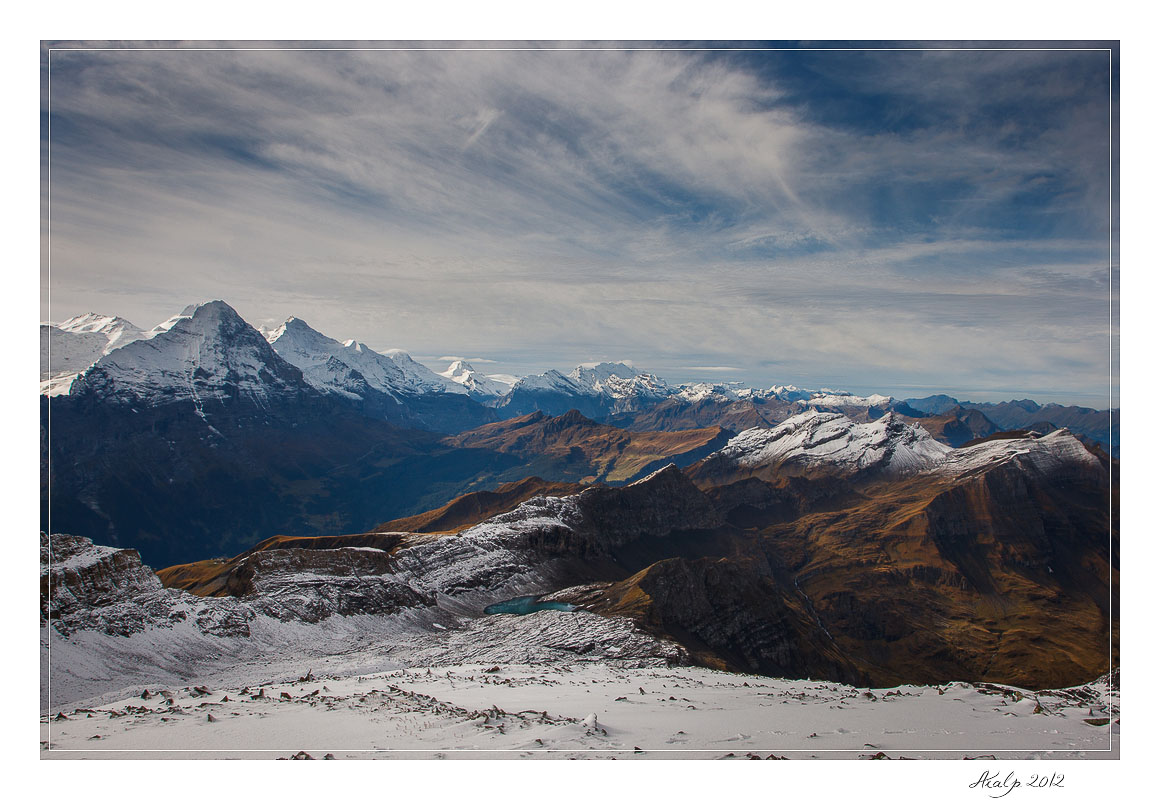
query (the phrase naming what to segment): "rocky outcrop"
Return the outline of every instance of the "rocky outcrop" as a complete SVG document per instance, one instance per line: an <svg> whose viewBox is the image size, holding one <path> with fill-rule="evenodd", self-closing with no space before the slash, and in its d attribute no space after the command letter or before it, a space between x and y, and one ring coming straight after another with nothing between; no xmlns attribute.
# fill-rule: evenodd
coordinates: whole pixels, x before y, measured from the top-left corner
<svg viewBox="0 0 1160 800"><path fill-rule="evenodd" d="M644 536L664 536L674 530L704 530L719 527L723 521L712 503L675 465L670 465L635 483L623 488L595 487L586 490L577 497L577 504L592 538L609 552Z"/></svg>
<svg viewBox="0 0 1160 800"><path fill-rule="evenodd" d="M248 554L228 576L235 596L199 597L177 588L165 588L156 574L142 564L136 551L97 546L87 539L57 534L41 538L41 621L66 637L81 629L117 636L130 636L150 628L165 628L188 622L207 635L231 637L250 635L250 624L257 616L313 624L332 616L391 615L403 610L432 606L435 600L412 589L392 571L387 553L371 548L342 548L326 550L299 548L262 550Z"/></svg>
<svg viewBox="0 0 1160 800"><path fill-rule="evenodd" d="M169 596L154 573L142 564L137 551L95 546L90 539L63 535L48 536L42 533L40 541L40 599L42 625L51 622L58 631L66 634L77 629L89 629L112 635L126 636L152 624L166 625L184 619L184 611L173 607Z"/></svg>

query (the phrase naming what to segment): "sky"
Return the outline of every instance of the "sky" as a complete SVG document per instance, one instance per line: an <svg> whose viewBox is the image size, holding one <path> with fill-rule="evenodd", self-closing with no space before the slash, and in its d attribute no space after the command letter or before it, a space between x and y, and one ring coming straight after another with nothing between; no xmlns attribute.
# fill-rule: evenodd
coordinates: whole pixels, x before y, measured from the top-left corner
<svg viewBox="0 0 1160 800"><path fill-rule="evenodd" d="M334 339L355 338L376 349L401 348L436 369L461 356L485 372L527 374L603 360L626 360L673 383L703 380L824 387L916 397L941 392L976 401L1022 398L1106 408L1109 404L1110 303L1117 303L1118 266L1109 250L1118 211L1108 188L1119 167L1109 152L1109 76L1119 70L1106 45L1069 43L1070 52L1006 43L1003 50L971 50L960 44L852 44L848 50L768 49L587 48L362 50L130 49L101 43L42 50L47 89L42 99L43 192L41 318L56 321L87 311L117 314L148 328L195 302L223 298L254 326L274 326L293 314Z"/></svg>

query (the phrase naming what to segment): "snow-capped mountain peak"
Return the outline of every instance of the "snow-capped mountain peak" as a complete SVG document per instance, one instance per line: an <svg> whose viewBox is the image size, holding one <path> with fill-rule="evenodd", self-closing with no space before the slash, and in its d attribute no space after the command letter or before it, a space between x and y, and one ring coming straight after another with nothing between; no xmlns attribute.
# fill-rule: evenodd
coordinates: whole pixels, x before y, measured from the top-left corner
<svg viewBox="0 0 1160 800"><path fill-rule="evenodd" d="M55 326L61 330L77 333L98 333L105 334L111 341L126 334L143 334L142 330L127 320L118 316L97 314L90 312L73 317Z"/></svg>
<svg viewBox="0 0 1160 800"><path fill-rule="evenodd" d="M375 352L366 345L352 338L347 340L342 343L343 347L357 353Z"/></svg>
<svg viewBox="0 0 1160 800"><path fill-rule="evenodd" d="M67 393L77 374L94 364L100 357L145 335L141 329L121 317L89 312L69 319L59 324L43 323L40 329L41 367L41 393L51 396Z"/></svg>
<svg viewBox="0 0 1160 800"><path fill-rule="evenodd" d="M199 411L206 400L219 400L234 396L246 397L260 404L277 394L303 389L301 375L278 356L261 334L247 323L225 302L219 300L191 306L150 331L142 338L118 348L103 356L79 377L71 392L88 391L127 399L131 397L151 405L191 399Z"/></svg>
<svg viewBox="0 0 1160 800"><path fill-rule="evenodd" d="M382 354L392 360L403 373L408 390L414 393L431 393L468 394L467 388L454 381L435 372L414 360L407 351L400 349L388 349Z"/></svg>
<svg viewBox="0 0 1160 800"><path fill-rule="evenodd" d="M267 336L270 344L281 357L301 370L307 382L320 391L339 394L354 399L361 398L368 388L391 394L395 393L403 381L402 371L389 359L349 343L345 345L320 333L298 317L290 317Z"/></svg>
<svg viewBox="0 0 1160 800"><path fill-rule="evenodd" d="M622 362L602 362L594 364L584 364L576 366L567 376L583 385L592 387L605 382L612 376L624 380L630 379L641 373L629 365Z"/></svg>
<svg viewBox="0 0 1160 800"><path fill-rule="evenodd" d="M590 394L605 396L620 405L637 403L643 400L659 400L669 395L671 390L667 383L657 376L642 372L623 362L603 362L592 365L578 365L567 377L572 381L584 388Z"/></svg>
<svg viewBox="0 0 1160 800"><path fill-rule="evenodd" d="M887 407L894 403L894 397L877 394L872 394L866 397L855 395L849 392L829 389L823 389L818 392L814 392L805 403L811 406L824 408L863 407Z"/></svg>
<svg viewBox="0 0 1160 800"><path fill-rule="evenodd" d="M270 342L279 355L301 370L309 383L321 391L341 394L353 398L362 397L368 389L396 397L428 393L465 393L466 389L441 377L413 360L404 350L391 350L381 353L352 338L341 343L322 334L297 317L291 317L270 334Z"/></svg>
<svg viewBox="0 0 1160 800"><path fill-rule="evenodd" d="M890 474L912 473L936 465L944 459L951 448L938 442L919 426L906 423L891 411L875 421L858 424L844 415L811 409L786 420L772 429L755 428L737 434L719 454L750 468L780 465L807 467L824 465L850 474L877 467Z"/></svg>
<svg viewBox="0 0 1160 800"><path fill-rule="evenodd" d="M552 391L579 395L592 393L587 388L577 381L554 369L550 369L540 374L524 376L516 383L514 388L529 390Z"/></svg>
<svg viewBox="0 0 1160 800"><path fill-rule="evenodd" d="M770 429L754 428L738 433L714 458L727 459L747 468L784 467L794 470L822 467L847 475L873 470L893 476L931 471L955 479L1008 462L1015 462L1024 468L1047 473L1077 465L1095 465L1098 461L1068 429L1060 429L1044 436L1032 433L1020 438L1001 438L966 447L954 448L937 441L918 424L908 423L892 410L872 422L858 423L839 413L823 412L812 408Z"/></svg>
<svg viewBox="0 0 1160 800"><path fill-rule="evenodd" d="M951 476L962 476L986 469L1001 463L1014 461L1024 468L1047 474L1079 464L1094 466L1100 461L1067 428L1061 428L1044 435L1031 432L1020 438L1001 438L951 450L938 466L938 471Z"/></svg>
<svg viewBox="0 0 1160 800"><path fill-rule="evenodd" d="M468 362L463 360L456 360L450 364L449 368L438 374L463 386L472 394L490 397L501 397L511 389L510 384L481 374Z"/></svg>

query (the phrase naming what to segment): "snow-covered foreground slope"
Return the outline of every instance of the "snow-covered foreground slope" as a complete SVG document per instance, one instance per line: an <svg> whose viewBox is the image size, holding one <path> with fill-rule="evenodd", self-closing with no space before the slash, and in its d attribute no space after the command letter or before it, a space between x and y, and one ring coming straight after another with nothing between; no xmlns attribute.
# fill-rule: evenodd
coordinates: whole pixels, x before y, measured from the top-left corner
<svg viewBox="0 0 1160 800"><path fill-rule="evenodd" d="M396 660L378 653L356 653L241 669L164 684L148 680L84 704L60 704L41 718L41 749L44 758L168 758L212 757L349 759L370 758L742 759L911 758L1116 758L1119 751L1119 692L1105 680L1072 689L1033 693L1011 687L957 683L936 687L908 686L872 691L814 680L781 680L688 667L630 666L618 661L562 656L548 663L499 662L468 659L460 665L430 664L421 645ZM503 617L495 624L514 629L532 620L565 629L575 615L544 611L529 617Z"/></svg>
<svg viewBox="0 0 1160 800"><path fill-rule="evenodd" d="M315 758L422 757L511 758L811 758L1114 757L1118 752L1119 688L1104 680L1073 689L1041 691L968 683L867 689L835 683L771 678L694 668L682 646L642 630L632 620L579 611L543 611L522 616L469 613L472 596L498 594L463 581L474 573L510 593L519 561L503 557L492 522L459 537L440 537L414 560L435 562L423 591L443 587L438 603L366 613L324 613L335 592L372 601L378 593L364 563L352 575L354 584L335 580L354 564L340 555L383 557L377 547L315 551L328 573L297 569L293 581L269 583L272 565L257 569L258 599L202 598L162 587L131 551L95 546L76 538L55 536L52 570L42 573L42 755L47 758L292 757L303 751ZM531 524L534 510L565 522L573 514L547 506L526 508L507 525Z"/></svg>

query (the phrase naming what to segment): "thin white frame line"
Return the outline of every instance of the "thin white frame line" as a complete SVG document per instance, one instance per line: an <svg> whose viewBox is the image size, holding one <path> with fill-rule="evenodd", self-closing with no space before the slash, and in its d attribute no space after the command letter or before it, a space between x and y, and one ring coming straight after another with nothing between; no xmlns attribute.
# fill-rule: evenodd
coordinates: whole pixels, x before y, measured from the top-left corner
<svg viewBox="0 0 1160 800"><path fill-rule="evenodd" d="M52 179L51 175L52 147L52 99L51 95L52 79L51 59L53 50L50 48L46 57L47 65L47 103L48 107L47 132L48 141L47 146L47 227L46 264L48 304L50 317L52 313L52 272L51 268L52 256ZM51 414L52 400L49 398L44 401L47 405L46 414L46 434L48 446L46 450L46 496L45 521L48 540L49 568L49 586L52 591L54 557L52 543L52 474L51 465L52 453ZM47 692L49 705L52 709L52 630L50 617L49 621L47 657L48 667L48 683ZM53 337L49 335L49 365L51 369L52 359L51 349ZM50 742L52 737L52 724L50 716L49 725L49 736Z"/></svg>
<svg viewBox="0 0 1160 800"><path fill-rule="evenodd" d="M398 47L369 48L357 47L322 48L317 47L111 47L103 48L81 47L48 47L48 52L263 52L286 51L315 52L574 52L1108 52L1110 57L1112 48L771 48L683 47L661 48L629 47L570 47L564 48L534 47Z"/></svg>
<svg viewBox="0 0 1160 800"><path fill-rule="evenodd" d="M1108 52L1108 402L1108 440L1111 447L1112 382L1114 339L1112 324L1112 299L1116 295L1112 278L1112 197L1114 193L1112 171L1115 132L1112 128L1112 48L230 48L226 46L219 48L53 48L48 51L48 206L48 289L50 314L52 306L52 52L389 52L396 51L419 52L757 52ZM265 750L67 750L74 752L265 752ZM50 479L48 489L49 566L51 582L52 554L52 483ZM50 709L52 705L52 639L50 630L48 651L49 671L48 691ZM462 752L457 750L339 750L337 752ZM1064 750L1066 752L1112 752L1112 734L1109 728L1107 749ZM48 438L52 441L52 398L48 402ZM911 749L907 752L973 752L968 750ZM859 750L785 750L785 752L863 752ZM1111 499L1109 495L1108 508L1108 546L1111 551ZM653 752L729 752L725 750L659 750ZM1108 640L1108 665L1111 670L1112 635L1109 623ZM993 750L993 752L1054 752L1054 750ZM52 717L48 717L50 753L52 749ZM521 750L473 750L477 752L521 752ZM50 445L47 458L51 473L52 453ZM1109 609L1112 602L1110 579L1108 589ZM51 336L48 354L51 362ZM557 750L536 750L540 752L557 752ZM619 750L605 750L600 752L619 752Z"/></svg>
<svg viewBox="0 0 1160 800"><path fill-rule="evenodd" d="M1111 401L1115 390L1112 382L1115 378L1115 338L1116 332L1114 315L1112 308L1116 294L1113 241L1116 228L1114 213L1114 186L1115 174L1113 157L1117 132L1112 125L1112 98L1114 94L1114 76L1112 72L1111 49L1108 54L1108 473L1109 487L1112 480L1116 480L1117 475L1112 474L1111 461L1111 421L1115 408ZM1115 494L1109 491L1108 496L1108 659L1109 691L1111 687L1110 677L1112 668L1112 632L1118 620L1112 620L1112 609L1117 608L1111 589L1111 540L1112 506ZM1111 729L1108 733L1108 750L1111 751Z"/></svg>

